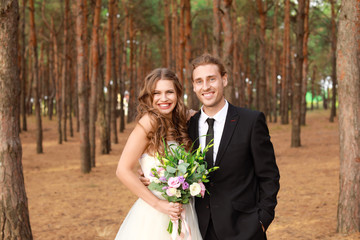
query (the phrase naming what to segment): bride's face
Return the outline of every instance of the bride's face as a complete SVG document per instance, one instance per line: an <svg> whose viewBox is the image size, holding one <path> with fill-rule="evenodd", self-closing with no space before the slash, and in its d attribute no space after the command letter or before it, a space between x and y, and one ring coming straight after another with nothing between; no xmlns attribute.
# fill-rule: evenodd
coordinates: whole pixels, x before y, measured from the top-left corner
<svg viewBox="0 0 360 240"><path fill-rule="evenodd" d="M167 117L171 117L172 116L172 112L174 109L176 105L177 101L177 97L176 90L174 84L171 80L165 80L161 79L157 81L153 94L153 107L159 111L162 114Z"/></svg>

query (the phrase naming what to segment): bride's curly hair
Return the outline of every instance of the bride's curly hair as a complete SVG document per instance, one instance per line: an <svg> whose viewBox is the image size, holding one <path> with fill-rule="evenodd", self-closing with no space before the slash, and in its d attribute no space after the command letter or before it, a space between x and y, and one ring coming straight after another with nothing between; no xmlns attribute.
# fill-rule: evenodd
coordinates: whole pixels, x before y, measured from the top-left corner
<svg viewBox="0 0 360 240"><path fill-rule="evenodd" d="M166 142L169 140L174 140L179 143L184 145L184 146L188 151L191 146L191 141L187 132L187 110L183 100L183 88L175 73L166 68L158 68L155 69L145 77L138 99L139 104L137 108L138 113L137 117L137 121L146 114L149 114L152 124L152 129L148 134L149 144L147 148L147 152L153 154L157 151L160 155L164 153L164 149L163 138ZM158 111L153 105L154 92L156 84L159 80L169 80L173 82L177 97L177 102L172 114L171 119L167 118Z"/></svg>

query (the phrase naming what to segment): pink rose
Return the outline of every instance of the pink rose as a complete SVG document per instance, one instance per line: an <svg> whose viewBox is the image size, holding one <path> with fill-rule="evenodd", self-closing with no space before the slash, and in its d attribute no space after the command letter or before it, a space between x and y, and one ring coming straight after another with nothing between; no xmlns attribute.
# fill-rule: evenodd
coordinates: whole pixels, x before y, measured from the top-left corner
<svg viewBox="0 0 360 240"><path fill-rule="evenodd" d="M200 191L202 198L204 198L205 193L206 189L205 185L201 182L199 182L199 184L201 188L201 193Z"/></svg>
<svg viewBox="0 0 360 240"><path fill-rule="evenodd" d="M181 183L179 181L178 177L170 177L168 181L168 183L169 187L173 188L177 188L179 187Z"/></svg>

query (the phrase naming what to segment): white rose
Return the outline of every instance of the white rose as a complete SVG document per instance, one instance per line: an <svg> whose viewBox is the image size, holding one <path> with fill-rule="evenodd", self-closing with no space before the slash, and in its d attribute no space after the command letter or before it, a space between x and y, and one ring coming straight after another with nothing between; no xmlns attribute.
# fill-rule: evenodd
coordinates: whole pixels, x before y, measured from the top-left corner
<svg viewBox="0 0 360 240"><path fill-rule="evenodd" d="M201 190L201 188L200 184L196 183L194 183L190 185L189 190L190 188L190 193L192 196L196 196L196 195L200 194Z"/></svg>
<svg viewBox="0 0 360 240"><path fill-rule="evenodd" d="M179 190L177 190L175 196L178 198L182 197L181 196L181 191Z"/></svg>
<svg viewBox="0 0 360 240"><path fill-rule="evenodd" d="M156 183L157 184L161 182L158 178L154 177L150 177L150 181Z"/></svg>
<svg viewBox="0 0 360 240"><path fill-rule="evenodd" d="M177 194L177 189L175 188L170 188L167 190L167 194L170 196L173 196Z"/></svg>

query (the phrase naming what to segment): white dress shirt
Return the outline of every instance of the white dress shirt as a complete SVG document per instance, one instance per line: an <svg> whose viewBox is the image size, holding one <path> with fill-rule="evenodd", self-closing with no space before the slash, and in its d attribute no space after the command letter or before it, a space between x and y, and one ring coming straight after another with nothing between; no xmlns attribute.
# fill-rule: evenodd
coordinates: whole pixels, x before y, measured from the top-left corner
<svg viewBox="0 0 360 240"><path fill-rule="evenodd" d="M223 132L226 118L228 110L228 103L225 99L225 104L223 108L217 113L214 116L210 117L203 112L203 106L201 109L201 114L199 120L199 141L201 146L202 152L206 145L206 135L209 127L207 121L206 123L207 118L211 118L215 119L214 124L214 133L213 160L213 164L215 165L216 158L218 151Z"/></svg>

